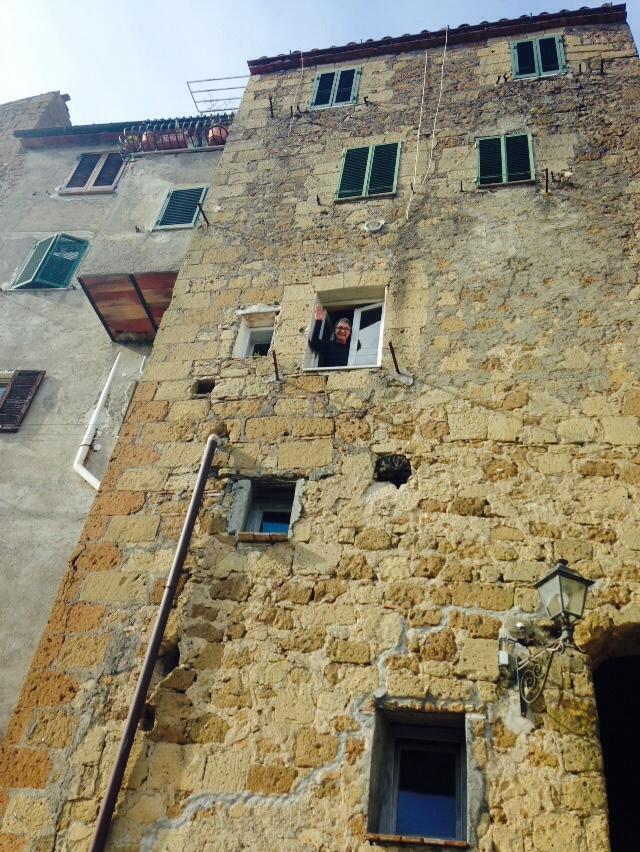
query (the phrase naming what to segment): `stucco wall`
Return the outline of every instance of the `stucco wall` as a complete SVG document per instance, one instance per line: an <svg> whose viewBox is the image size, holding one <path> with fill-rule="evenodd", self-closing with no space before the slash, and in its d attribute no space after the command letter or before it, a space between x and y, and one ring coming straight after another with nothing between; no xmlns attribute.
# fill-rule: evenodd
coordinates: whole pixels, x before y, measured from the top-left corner
<svg viewBox="0 0 640 852"><path fill-rule="evenodd" d="M4 531L0 543L0 639L7 651L0 662L0 731L4 731L72 551L96 494L72 469L72 463L105 380L118 352L123 353L96 442L102 449L89 453L87 465L99 478L104 472L148 346L120 346L112 343L77 282L66 291L13 291L9 288L36 241L61 231L90 240L91 246L78 272L108 273L178 270L194 232L190 229L150 233L169 189L186 185L208 185L219 154L215 152L157 156L128 162L114 194L63 196L56 192L76 166L80 154L99 149L85 145L24 150L12 139L13 160L0 209L0 349L0 370L32 369L46 370L46 377L18 433L0 435L0 449L3 459L0 480L0 514ZM7 139L18 126L14 109L7 114Z"/></svg>
<svg viewBox="0 0 640 852"><path fill-rule="evenodd" d="M469 842L484 852L591 852L608 849L606 809L591 671L605 637L638 621L640 386L638 370L638 60L626 25L565 30L568 75L544 80L512 81L507 40L454 47L447 54L433 170L405 215L411 191L424 54L410 53L364 61L358 105L290 118L290 107L307 104L316 69L252 77L206 202L212 225L195 236L96 503L70 567L5 741L5 836L19 848L86 849L137 675L143 640L154 617L206 435L225 421L230 442L216 458L219 478L211 480L149 703L155 718L137 738L111 836L112 849L213 850L267 849L372 850L365 836L375 707L465 713L470 778ZM514 689L500 679L496 661L501 624L539 611L534 584L559 556L595 582L578 639L589 655L571 652L555 661L544 697L523 721ZM336 291L369 292L386 287L385 349L381 369L313 374L301 370L312 304ZM270 545L240 543L227 532L233 482L254 475L305 479L301 511L290 541ZM342 148L382 141L404 142L397 196L360 203L334 204ZM552 183L476 190L474 138L512 131L532 132L539 174L554 171ZM274 340L280 381L269 359L232 359L240 306L280 304ZM374 483L374 460L389 451L407 455L414 474L402 488ZM438 98L442 51L429 51L425 108L430 128ZM211 398L190 397L197 376L215 376ZM388 349L392 341L412 386L397 379ZM375 217L387 223L376 237L361 227ZM416 171L421 181L430 142L424 141Z"/></svg>

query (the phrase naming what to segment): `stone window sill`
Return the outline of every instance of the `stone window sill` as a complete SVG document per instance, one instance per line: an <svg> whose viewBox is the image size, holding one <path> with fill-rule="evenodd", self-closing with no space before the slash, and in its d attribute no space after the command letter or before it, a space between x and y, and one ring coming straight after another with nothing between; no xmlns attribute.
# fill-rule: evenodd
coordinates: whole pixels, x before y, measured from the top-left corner
<svg viewBox="0 0 640 852"><path fill-rule="evenodd" d="M537 184L536 179L527 179L529 180L515 181L508 181L495 183L479 184L476 185L476 190L493 189L522 186L532 186Z"/></svg>
<svg viewBox="0 0 640 852"><path fill-rule="evenodd" d="M288 541L289 539L289 535L284 533L266 533L245 531L237 533L237 540L244 542L253 542L266 543Z"/></svg>
<svg viewBox="0 0 640 852"><path fill-rule="evenodd" d="M375 365L355 365L349 366L349 365L333 367L304 367L302 371L306 373L311 372L320 373L325 372L344 371L365 370L379 370L381 365L377 364Z"/></svg>
<svg viewBox="0 0 640 852"><path fill-rule="evenodd" d="M445 849L466 849L470 848L466 841L456 840L448 840L413 836L367 833L366 838L369 842L382 844L397 845L424 846L433 846Z"/></svg>

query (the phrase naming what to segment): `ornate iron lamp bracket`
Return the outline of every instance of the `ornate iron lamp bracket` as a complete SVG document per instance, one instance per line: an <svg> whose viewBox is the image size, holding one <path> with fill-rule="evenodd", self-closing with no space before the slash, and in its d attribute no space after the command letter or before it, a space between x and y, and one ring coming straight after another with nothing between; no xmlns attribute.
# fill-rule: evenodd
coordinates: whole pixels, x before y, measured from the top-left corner
<svg viewBox="0 0 640 852"><path fill-rule="evenodd" d="M520 709L522 717L526 717L528 708L542 693L545 687L552 662L556 653L563 653L567 643L564 637L551 645L538 651L529 653L525 656L516 658L516 674L520 700Z"/></svg>

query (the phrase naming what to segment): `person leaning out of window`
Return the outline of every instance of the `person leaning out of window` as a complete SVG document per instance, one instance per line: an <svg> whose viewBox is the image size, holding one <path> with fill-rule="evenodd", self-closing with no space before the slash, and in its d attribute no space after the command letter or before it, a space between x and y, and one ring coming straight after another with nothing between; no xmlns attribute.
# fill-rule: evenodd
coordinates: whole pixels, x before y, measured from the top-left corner
<svg viewBox="0 0 640 852"><path fill-rule="evenodd" d="M327 312L322 305L316 305L315 312L315 322L313 332L309 342L310 348L319 355L319 367L333 367L348 366L352 328L350 319L344 317L339 319L333 329L333 333L327 334L331 327L331 320ZM324 331L326 339L322 339L323 322L324 320Z"/></svg>

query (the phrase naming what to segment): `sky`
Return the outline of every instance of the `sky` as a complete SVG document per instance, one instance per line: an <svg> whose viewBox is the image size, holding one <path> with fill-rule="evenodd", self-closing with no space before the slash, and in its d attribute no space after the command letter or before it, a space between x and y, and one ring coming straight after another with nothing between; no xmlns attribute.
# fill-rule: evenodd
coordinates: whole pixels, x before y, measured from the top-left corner
<svg viewBox="0 0 640 852"><path fill-rule="evenodd" d="M0 28L3 43L0 55L0 104L56 89L70 95L69 107L73 124L97 123L192 115L196 112L186 81L247 74L246 60L263 56L344 44L350 41L438 29L526 14L601 5L593 0L485 0L481 4L470 0L392 0L225 0L102 0L0 0ZM627 0L628 18L637 44L640 40L640 0Z"/></svg>

